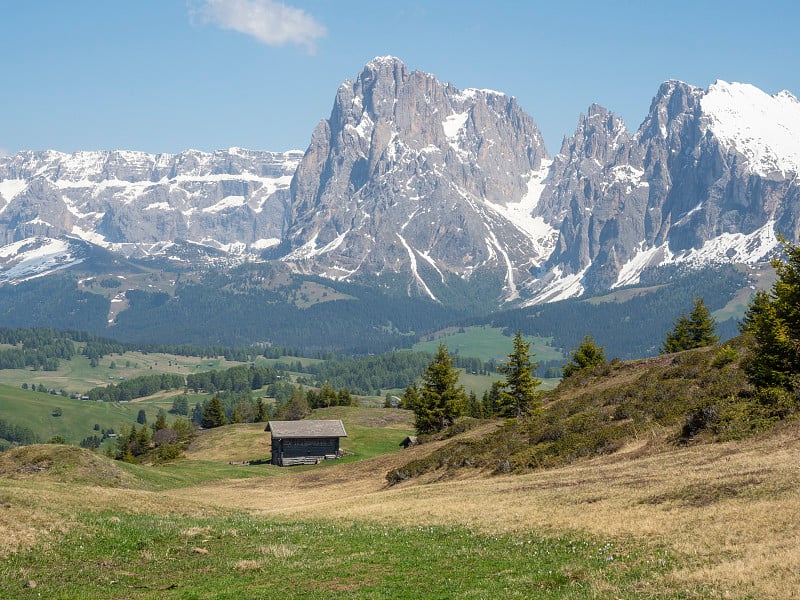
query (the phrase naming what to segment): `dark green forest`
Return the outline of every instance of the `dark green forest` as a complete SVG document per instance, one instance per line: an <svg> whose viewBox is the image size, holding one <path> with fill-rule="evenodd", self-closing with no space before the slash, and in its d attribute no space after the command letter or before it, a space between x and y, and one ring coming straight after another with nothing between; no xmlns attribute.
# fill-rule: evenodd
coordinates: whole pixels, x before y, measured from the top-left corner
<svg viewBox="0 0 800 600"><path fill-rule="evenodd" d="M288 282L275 290L263 283L272 275L269 267L249 266L226 273L207 273L200 282L177 283L174 294L137 290L126 291L129 307L118 315L115 324L108 325L109 300L100 295L77 290L75 280L64 274L0 288L0 324L10 328L45 327L89 332L93 337L85 351L90 359L128 349L198 355L205 353L245 361L257 356L365 356L409 348L423 336L451 326L489 325L504 328L509 336L514 332L552 338L552 344L565 352L576 347L588 333L613 357L632 358L657 354L665 333L696 296L702 296L711 311L721 308L747 283L747 273L732 267L683 273L674 270L659 275L669 282L616 301L617 296L563 301L521 309L491 312L487 306L477 312L467 309L467 300L455 308L427 300L353 284L297 275L281 275ZM302 295L300 286L311 283L330 292L330 298L301 305L291 299ZM5 357L10 365L26 361L26 366L53 367L44 360L22 356L14 350ZM724 340L737 334L735 321L719 322L717 332ZM477 281L475 285L475 309L483 291ZM460 294L470 296L471 288L461 281ZM356 384L361 390L373 387L371 381Z"/></svg>
<svg viewBox="0 0 800 600"><path fill-rule="evenodd" d="M519 329L523 334L552 338L554 345L566 352L577 347L585 335L590 335L603 347L610 358L630 359L656 355L663 343L665 333L671 329L677 317L692 306L694 298L702 297L711 311L722 308L747 281L747 274L732 267L721 268L694 271L680 277L675 273L674 282L663 285L655 292L636 295L624 302L600 299L579 299L496 313L487 317L464 321L465 325L489 325L504 328L509 336ZM738 334L738 321L728 320L717 324L717 333L724 341Z"/></svg>

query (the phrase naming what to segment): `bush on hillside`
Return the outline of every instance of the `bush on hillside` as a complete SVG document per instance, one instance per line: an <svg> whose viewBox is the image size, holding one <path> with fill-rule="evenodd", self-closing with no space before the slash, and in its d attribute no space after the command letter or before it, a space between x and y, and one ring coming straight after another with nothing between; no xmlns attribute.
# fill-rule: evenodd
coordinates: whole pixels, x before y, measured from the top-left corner
<svg viewBox="0 0 800 600"><path fill-rule="evenodd" d="M526 471L561 466L579 459L612 453L649 432L657 432L659 439L676 443L704 440L734 439L762 431L787 414L787 398L775 392L759 393L750 386L740 365L746 353L744 338L729 341L724 348L709 347L627 363L619 361L577 373L563 381L556 390L545 393L543 410L527 417L509 420L495 432L476 440L455 439L428 456L411 462L387 474L387 481L393 483L428 472L441 471L445 474L464 467L487 469L497 473Z"/></svg>

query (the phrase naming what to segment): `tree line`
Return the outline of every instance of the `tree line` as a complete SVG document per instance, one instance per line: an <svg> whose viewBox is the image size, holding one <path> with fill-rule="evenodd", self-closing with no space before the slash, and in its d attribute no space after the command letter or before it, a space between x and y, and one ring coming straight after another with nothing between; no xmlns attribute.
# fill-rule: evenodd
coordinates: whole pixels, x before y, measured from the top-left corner
<svg viewBox="0 0 800 600"><path fill-rule="evenodd" d="M260 366L251 365L247 366L237 366L222 370L218 370L186 375L186 387L196 392L202 391L213 393L220 391L229 391L238 392L246 390L256 390L275 382L280 376L277 371L267 366Z"/></svg>
<svg viewBox="0 0 800 600"><path fill-rule="evenodd" d="M459 384L459 372L444 343L440 344L437 354L420 375L420 383L409 385L402 396L401 405L413 411L415 428L419 434L431 434L450 427L461 416L486 417L499 416L519 418L537 410L540 404L540 394L537 389L541 382L533 374L537 366L529 343L525 342L522 333L518 330L512 342L512 351L508 356L508 361L498 365L498 370L505 375L504 381L496 383L492 388L493 396L486 392L483 403L478 403L474 394L467 395L463 386Z"/></svg>
<svg viewBox="0 0 800 600"><path fill-rule="evenodd" d="M22 445L28 445L38 443L40 438L29 428L24 426L16 425L4 419L0 419L0 440L6 440L9 444Z"/></svg>
<svg viewBox="0 0 800 600"><path fill-rule="evenodd" d="M185 387L185 379L183 375L167 373L144 375L130 378L117 384L111 384L107 386L93 388L85 393L89 400L107 402L124 402L154 394L160 391L179 389Z"/></svg>
<svg viewBox="0 0 800 600"><path fill-rule="evenodd" d="M21 328L0 328L0 344L6 344L13 347L0 350L0 369L22 369L30 367L36 370L54 371L58 369L60 359L68 360L75 355L75 346L73 342L73 338L82 336L77 332L69 332L46 328L27 329Z"/></svg>

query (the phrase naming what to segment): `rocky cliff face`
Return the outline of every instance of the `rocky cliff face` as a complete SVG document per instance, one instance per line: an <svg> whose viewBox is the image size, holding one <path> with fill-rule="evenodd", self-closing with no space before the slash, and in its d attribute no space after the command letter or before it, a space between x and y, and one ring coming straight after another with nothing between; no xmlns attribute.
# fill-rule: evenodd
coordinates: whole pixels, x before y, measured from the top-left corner
<svg viewBox="0 0 800 600"><path fill-rule="evenodd" d="M304 270L345 278L404 272L417 292L434 297L433 282L445 284L451 276L467 279L480 270L502 273L505 284L498 298L535 304L636 283L647 269L666 265L752 262L766 258L776 247L775 230L798 240L798 173L800 169L800 103L787 92L771 97L748 85L719 82L705 90L675 81L662 84L640 129L632 136L617 115L593 104L551 162L533 122L510 97L494 92L456 89L425 73L411 72L396 58L372 60L355 81L341 85L330 119L320 123L293 181L291 223L286 241L290 251L285 258Z"/></svg>
<svg viewBox="0 0 800 600"><path fill-rule="evenodd" d="M0 159L0 242L11 244L0 256L13 256L14 243L33 237L53 238L65 233L131 256L169 254L172 241L183 240L218 251L222 257L280 258L298 271L403 288L404 292L440 300L451 290L477 290L497 302L541 303L637 283L650 268L668 265L704 265L723 262L751 263L766 258L777 247L776 233L800 240L800 102L786 91L772 97L749 85L717 82L705 90L672 80L660 86L644 122L633 135L611 111L593 104L554 158L549 158L535 123L510 96L489 90L460 90L425 73L409 70L398 58L384 57L372 60L355 79L339 86L330 117L318 123L307 152L270 153L234 149L209 154L192 151L174 155L151 155L134 152L26 152ZM180 260L203 262L209 253L194 250ZM19 247L59 249L58 243Z"/></svg>
<svg viewBox="0 0 800 600"><path fill-rule="evenodd" d="M406 275L409 287L435 299L433 288L453 277L468 278L481 269L503 272L505 296L516 297L518 283L532 266L537 266L548 256L553 240L552 231L542 223L534 224L530 212L538 198L537 186L549 162L542 138L532 119L509 96L488 90L459 90L425 73L408 70L400 60L388 56L371 61L354 81L345 82L339 89L330 118L318 124L308 150L300 164L291 186L292 217L287 239L292 251L284 258L300 268L333 277L353 277L390 273ZM523 220L515 222L507 214L517 208Z"/></svg>
<svg viewBox="0 0 800 600"><path fill-rule="evenodd" d="M645 269L672 264L749 263L766 258L776 247L775 231L798 240L798 174L800 170L800 103L788 93L769 96L749 85L718 82L706 90L675 81L662 84L638 133L630 138L618 118L601 107L593 106L555 158L550 180L539 204L544 216L559 229L559 242L547 263L544 276L532 284L534 302L637 283Z"/></svg>
<svg viewBox="0 0 800 600"><path fill-rule="evenodd" d="M208 245L236 254L251 249L257 252L279 243L284 231L289 183L301 156L300 152L276 153L232 149L211 154L193 151L172 155L153 155L129 151L64 153L52 152L25 152L0 159L0 240L9 243L33 236L56 237L67 233L133 255L144 255L168 242L180 239Z"/></svg>

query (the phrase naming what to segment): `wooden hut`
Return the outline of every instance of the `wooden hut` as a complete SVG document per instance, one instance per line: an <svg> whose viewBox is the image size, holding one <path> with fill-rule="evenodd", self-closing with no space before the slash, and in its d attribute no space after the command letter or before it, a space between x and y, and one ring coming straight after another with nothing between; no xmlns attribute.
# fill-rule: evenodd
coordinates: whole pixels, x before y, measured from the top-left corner
<svg viewBox="0 0 800 600"><path fill-rule="evenodd" d="M348 436L341 420L300 420L298 421L269 421L265 430L271 432L271 461L273 465L282 466L289 466L301 464L315 464L327 459L337 459L341 453L339 445L340 438Z"/></svg>

